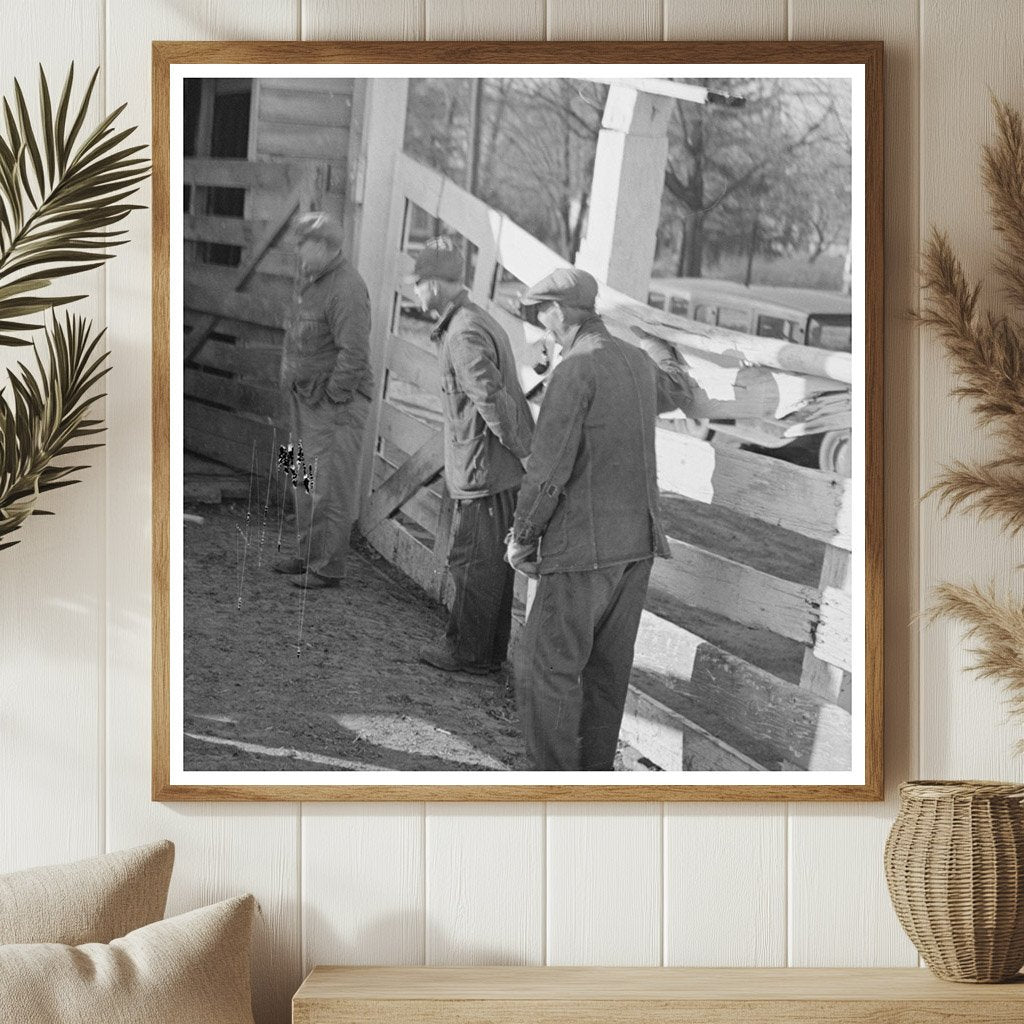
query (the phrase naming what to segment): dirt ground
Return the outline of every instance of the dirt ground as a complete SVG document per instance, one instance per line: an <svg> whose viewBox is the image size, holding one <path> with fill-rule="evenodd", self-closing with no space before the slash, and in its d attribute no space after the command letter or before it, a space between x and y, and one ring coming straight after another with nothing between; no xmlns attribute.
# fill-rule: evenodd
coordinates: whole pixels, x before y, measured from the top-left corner
<svg viewBox="0 0 1024 1024"><path fill-rule="evenodd" d="M184 658L185 765L188 770L284 771L363 770L524 770L529 767L519 729L509 673L485 677L443 673L417 661L419 648L443 634L445 611L365 543L357 540L349 565L349 576L338 589L305 592L268 568L277 555L278 520L246 522L246 483L218 466L191 459L186 489L186 513L203 520L185 525L184 624L187 643ZM676 496L663 495L663 517L669 534L787 579L815 585L824 547L790 533ZM650 610L783 678L796 683L801 670L801 645L677 603L663 608L651 597ZM628 749L621 752L616 768L643 768Z"/></svg>
<svg viewBox="0 0 1024 1024"><path fill-rule="evenodd" d="M517 724L510 682L504 673L497 676L448 675L417 662L418 649L444 632L443 612L365 544L358 544L349 563L349 575L339 589L302 592L291 580L268 570L276 552L277 523L251 525L248 553L244 544L245 504L226 502L221 505L195 504L185 510L204 519L185 526L184 627L189 640L184 659L185 765L188 770L520 770L528 767Z"/></svg>

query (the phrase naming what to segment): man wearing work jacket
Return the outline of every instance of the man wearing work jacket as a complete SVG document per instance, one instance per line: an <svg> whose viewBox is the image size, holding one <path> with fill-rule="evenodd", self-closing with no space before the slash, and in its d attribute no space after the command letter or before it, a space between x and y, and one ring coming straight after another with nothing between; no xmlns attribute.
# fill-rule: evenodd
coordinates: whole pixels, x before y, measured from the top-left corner
<svg viewBox="0 0 1024 1024"><path fill-rule="evenodd" d="M634 647L654 556L670 556L660 521L655 451L657 413L689 406L695 392L693 381L667 345L652 343L649 354L612 336L594 309L599 286L591 274L574 268L556 270L526 291L520 303L537 307L538 318L562 348L562 358L548 379L506 554L512 566L539 580L516 658L517 697L528 752L536 770L612 770L633 659Z"/></svg>
<svg viewBox="0 0 1024 1024"><path fill-rule="evenodd" d="M506 534L510 528L525 457L529 454L533 420L520 384L508 336L495 319L471 301L464 283L464 262L455 244L448 238L431 239L416 258L412 281L422 310L438 312L440 318L430 337L438 344L445 439L444 475L448 492L456 504L448 565L456 592L444 638L420 651L420 660L442 670L486 674L500 670L506 656L510 634L514 573L504 559Z"/></svg>

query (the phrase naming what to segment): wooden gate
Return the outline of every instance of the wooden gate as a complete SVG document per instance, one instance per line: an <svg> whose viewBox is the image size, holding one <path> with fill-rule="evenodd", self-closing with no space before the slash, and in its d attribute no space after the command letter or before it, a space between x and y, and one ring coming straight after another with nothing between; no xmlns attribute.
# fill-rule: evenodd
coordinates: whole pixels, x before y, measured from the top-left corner
<svg viewBox="0 0 1024 1024"><path fill-rule="evenodd" d="M797 572L743 543L739 553L675 527L666 513L673 560L657 560L637 647L637 661L623 734L649 764L668 770L849 770L851 757L851 481L837 475L788 464L773 457L717 446L669 429L658 430L659 477L668 510L677 505L679 527L706 508L738 535L770 535L771 546L798 552L805 563ZM403 281L412 268L412 253L426 235L442 229L461 238L469 258L471 296L506 327L520 366L536 330L511 314L501 301L519 282L530 283L567 262L507 218L439 174L403 155L398 157L388 239L390 311L377 396L372 473L359 525L372 544L438 601L451 597L446 564L451 540L452 504L442 484L443 451L437 356L428 321L418 318ZM666 340L686 359L702 391L697 416L767 418L789 437L849 425L852 357L702 325L656 310L602 286L598 307L615 334L634 343L643 332ZM524 369L523 382L528 394L538 379ZM708 640L704 632L730 635L729 643ZM770 665L758 664L760 651L772 651ZM520 585L517 615L522 619L524 594Z"/></svg>

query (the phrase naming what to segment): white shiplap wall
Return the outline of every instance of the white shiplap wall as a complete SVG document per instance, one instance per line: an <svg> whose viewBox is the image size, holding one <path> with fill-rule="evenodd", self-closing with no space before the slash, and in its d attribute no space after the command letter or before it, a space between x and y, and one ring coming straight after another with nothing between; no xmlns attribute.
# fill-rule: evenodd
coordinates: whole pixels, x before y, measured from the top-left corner
<svg viewBox="0 0 1024 1024"><path fill-rule="evenodd" d="M933 338L918 340L904 313L916 304L917 239L931 222L948 226L973 272L985 275L993 242L977 180L979 145L992 134L986 90L1024 107L1024 6L1016 0L717 0L380 0L373 4L324 0L190 0L0 0L15 26L0 45L4 92L13 75L32 83L40 60L57 76L72 58L81 72L102 64L107 108L128 99L128 116L149 136L149 43L151 39L539 38L882 38L887 44L886 154L887 724L888 801L872 805L309 805L161 805L149 801L149 222L133 218L131 248L89 284L93 315L108 323L113 366L107 403L108 444L80 485L50 499L57 517L32 521L0 567L0 871L78 857L166 835L179 845L170 909L176 911L243 890L255 892L265 911L256 946L259 1024L287 1021L288 1000L304 969L315 962L793 965L913 965L917 958L891 913L881 873L881 844L895 812L895 785L914 774L1022 778L1021 764L1010 755L1021 728L1007 725L994 689L969 678L959 632L946 624L921 632L911 619L933 582L944 577L1011 580L1009 567L1024 560L995 530L957 519L942 523L917 497L940 463L984 444L968 416L947 399L949 378Z"/></svg>

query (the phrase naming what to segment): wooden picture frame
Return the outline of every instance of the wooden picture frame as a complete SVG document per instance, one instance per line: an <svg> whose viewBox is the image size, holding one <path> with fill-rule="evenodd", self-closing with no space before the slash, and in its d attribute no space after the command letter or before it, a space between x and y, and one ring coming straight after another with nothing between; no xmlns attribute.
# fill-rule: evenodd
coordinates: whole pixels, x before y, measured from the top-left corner
<svg viewBox="0 0 1024 1024"><path fill-rule="evenodd" d="M153 646L152 793L155 800L411 801L436 800L687 800L880 800L883 795L883 46L876 42L461 43L154 42L153 47ZM712 444L676 433L695 458L682 473L685 498L764 518L822 548L820 577L809 585L739 565L738 578L772 580L756 611L744 612L741 586L718 577L708 584L710 610L735 609L740 625L751 629L763 614L804 651L799 680L786 681L684 630L664 642L674 659L689 659L686 709L699 707L731 737L750 721L764 720L776 773L769 779L737 767L762 764L700 723L643 691L632 692L626 714L668 739L669 761L686 749L707 749L729 767L703 774L669 768L671 778L603 773L592 781L530 772L444 773L392 782L357 770L282 776L271 771L192 773L184 768L183 627L183 579L181 487L185 374L217 423L239 416L201 389L226 378L244 402L247 380L212 364L197 376L195 357L221 323L241 319L266 296L247 292L259 263L301 209L337 208L351 246L404 222L413 203L475 244L475 286L490 288L484 300L495 302L502 269L521 279L491 233L472 236L478 224L497 224L532 254L522 265L541 267L548 250L507 216L402 154L392 126L389 142L366 126L387 109L387 91L372 69L406 65L410 79L480 64L491 78L522 75L524 67L554 65L621 87L685 77L708 79L693 66L739 66L761 75L847 76L852 96L852 309L851 356L761 337L751 350L733 342L727 324L701 330L713 352L748 370L750 351L771 352L769 369L778 377L838 381L814 394L846 395L852 479L775 460L770 486L759 477L768 456L733 447L715 448L711 468L699 469ZM186 179L182 147L184 79L230 80L240 65L253 65L250 79L282 81L297 69L328 65L321 77L351 80L348 144L363 131L345 166L324 158L296 167L281 158L253 161L252 141L231 167L215 156L192 158ZM400 503L418 504L440 539L448 535L451 501L440 491L376 477L384 371L407 359L409 379L422 380L429 367L422 351L388 339L401 312L400 255L408 234L400 224L401 243L387 259L362 263L377 325L388 320L373 355L378 383L362 473L360 526L436 601L447 596L442 544L416 546L394 514ZM179 214L181 188L228 193L241 166L253 191L260 185L275 200L250 222L229 223L209 201L201 213ZM625 329L677 340L685 325L674 315L605 285L597 307ZM205 246L204 282L218 281L221 292L202 291L184 337L182 273L185 223L191 246ZM736 565L719 555L675 541L677 561L666 580ZM849 755L838 772L813 766L836 736L844 712L849 722ZM222 427L221 442L240 465L257 442ZM777 488L790 488L789 507L801 512L778 514ZM440 450L436 441L432 461L411 484L428 483ZM222 736L209 737L245 757L248 746ZM391 179L383 193L375 172L389 163ZM280 138L295 132L281 113ZM809 526L798 521L806 508L815 511ZM651 73L650 66L675 68L673 75ZM642 64L635 77L622 69Z"/></svg>

